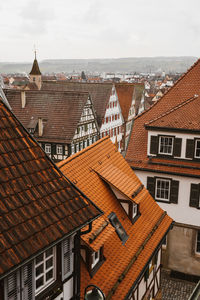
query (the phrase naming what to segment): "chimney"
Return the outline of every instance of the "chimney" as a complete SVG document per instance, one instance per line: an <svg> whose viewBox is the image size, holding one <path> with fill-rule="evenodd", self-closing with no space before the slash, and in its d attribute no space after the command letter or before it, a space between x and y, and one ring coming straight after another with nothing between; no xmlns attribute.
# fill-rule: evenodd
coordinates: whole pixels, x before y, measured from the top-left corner
<svg viewBox="0 0 200 300"><path fill-rule="evenodd" d="M21 100L22 108L25 108L26 102L26 96L25 91L21 91Z"/></svg>
<svg viewBox="0 0 200 300"><path fill-rule="evenodd" d="M38 121L38 135L41 136L43 135L43 123L42 118L39 118Z"/></svg>

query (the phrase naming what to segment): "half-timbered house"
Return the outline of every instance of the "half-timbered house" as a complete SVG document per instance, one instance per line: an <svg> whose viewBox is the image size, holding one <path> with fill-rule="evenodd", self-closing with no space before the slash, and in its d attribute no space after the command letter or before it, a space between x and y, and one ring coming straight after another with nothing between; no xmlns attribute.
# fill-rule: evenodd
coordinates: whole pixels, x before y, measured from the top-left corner
<svg viewBox="0 0 200 300"><path fill-rule="evenodd" d="M93 228L91 232L83 236L81 240L81 296L83 300L85 288L88 294L88 299L95 299L90 296L100 289L104 294L107 300L116 299L120 300L125 299L133 300L150 299L154 299L158 294L161 283L160 277L161 273L161 245L172 225L172 219L160 208L117 150L108 137L105 137L78 153L63 161L58 163L61 170L66 175L105 213L102 216L93 222ZM93 285L92 292L88 286Z"/></svg>
<svg viewBox="0 0 200 300"><path fill-rule="evenodd" d="M4 90L9 103L13 111L25 127L40 144L44 150L50 157L53 161L58 161L66 158L72 154L77 152L90 145L99 138L99 131L92 101L88 92L73 92L45 91L31 91Z"/></svg>
<svg viewBox="0 0 200 300"><path fill-rule="evenodd" d="M42 82L42 90L63 91L72 91L70 90L79 91L85 91L89 92L93 102L95 111L97 116L97 120L100 131L100 136L103 137L108 135L113 143L118 144L118 150L121 151L122 149L123 128L122 127L124 121L123 118L115 86L113 83L93 83L75 82L64 81L60 82Z"/></svg>
<svg viewBox="0 0 200 300"><path fill-rule="evenodd" d="M61 172L53 163L37 143L19 122L13 114L0 99L0 237L0 300L35 300L54 299L59 300L80 299L80 271L79 267L80 237L80 229L94 221L102 212L69 180Z"/></svg>

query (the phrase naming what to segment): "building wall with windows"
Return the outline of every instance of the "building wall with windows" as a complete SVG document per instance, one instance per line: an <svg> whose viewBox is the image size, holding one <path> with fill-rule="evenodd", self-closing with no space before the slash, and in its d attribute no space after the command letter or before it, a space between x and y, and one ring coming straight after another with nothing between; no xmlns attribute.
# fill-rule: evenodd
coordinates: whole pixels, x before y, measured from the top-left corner
<svg viewBox="0 0 200 300"><path fill-rule="evenodd" d="M111 141L115 144L117 140L118 145L118 149L121 153L122 148L123 128L122 129L123 122L123 118L115 87L113 86L112 90L112 94L110 97L105 113L105 115L100 128L100 135L101 137L110 136Z"/></svg>
<svg viewBox="0 0 200 300"><path fill-rule="evenodd" d="M169 232L167 239L167 244L163 256L163 262L165 266L177 271L199 276L200 272L200 241L199 243L200 235L200 193L199 195L200 178L195 178L180 176L154 172L135 170L136 174L155 199L158 202L162 209L166 211L176 222L172 231ZM169 185L158 186L156 183L157 180L161 180L169 182ZM194 187L196 188L194 193ZM197 193L197 197L193 197L196 195Z"/></svg>
<svg viewBox="0 0 200 300"><path fill-rule="evenodd" d="M64 239L61 243L60 243L42 252L33 259L7 276L1 283L1 287L3 290L2 298L0 297L1 300L11 300L15 299L17 300L52 299L59 300L63 299L69 300L77 293L76 288L78 278L74 271L75 267L75 256L77 252L74 251L74 235Z"/></svg>

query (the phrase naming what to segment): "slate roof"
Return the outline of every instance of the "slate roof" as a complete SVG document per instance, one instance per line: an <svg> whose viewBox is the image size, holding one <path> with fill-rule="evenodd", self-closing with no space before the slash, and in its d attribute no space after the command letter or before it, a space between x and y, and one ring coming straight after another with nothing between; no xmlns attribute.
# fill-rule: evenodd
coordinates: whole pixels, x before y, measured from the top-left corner
<svg viewBox="0 0 200 300"><path fill-rule="evenodd" d="M64 81L60 82L42 82L42 90L64 91L84 91L88 92L91 96L95 111L96 111L98 125L101 126L105 113L106 109L111 93L113 84L111 83L93 83L73 82Z"/></svg>
<svg viewBox="0 0 200 300"><path fill-rule="evenodd" d="M115 147L107 136L64 161L57 163L63 173L68 175L71 180L76 182L77 186L100 207L104 214L102 217L94 221L93 231L81 237L85 243L96 251L103 243L104 247L104 255L106 259L91 279L83 261L81 263L81 293L83 297L84 288L89 284L94 284L101 288L107 299L124 299L139 276L168 230L173 220L166 215L144 187L129 200L139 204L139 208L141 215L133 225L124 210L107 183L109 178L110 183L125 194L131 196L129 190L133 194L138 191L138 187L141 183L119 152L117 152ZM123 247L121 240L117 236L110 224L106 226L106 222L108 222L108 216L111 212L115 212L127 233L129 238ZM105 227L92 244L88 240L93 237L96 230L102 228L103 223ZM123 278L124 272L132 262L132 265ZM126 179L129 178L126 191ZM139 254L136 259L137 250ZM92 246L95 242L95 247Z"/></svg>
<svg viewBox="0 0 200 300"><path fill-rule="evenodd" d="M43 135L40 137L38 137L38 130L33 136L41 141L51 141L63 143L71 143L73 137L82 113L83 112L83 108L89 96L88 92L73 92L45 91L37 91L29 90L25 91L26 97L26 103L25 108L22 108L21 101L21 91L13 90L4 90L9 103L13 111L20 121L21 121L25 128L27 128L31 120L38 121L38 118L42 118L44 121Z"/></svg>
<svg viewBox="0 0 200 300"><path fill-rule="evenodd" d="M200 60L196 60L198 61L181 77L177 81L172 88L171 88L154 104L146 111L141 114L135 118L131 136L128 147L126 157L127 162L135 169L143 169L159 171L166 172L164 173L170 172L175 174L192 175L199 174L198 167L195 171L194 167L199 164L192 162L183 162L178 164L172 159L165 160L164 165L162 160L158 160L154 158L151 160L157 162L154 166L149 160L147 156L147 140L148 130L145 129L145 124L155 119L166 113L165 120L167 126L174 126L175 118L172 123L171 114L166 114L168 112L179 105L185 103L194 97L196 95L200 95ZM188 116L182 127L186 129L190 127L191 124L186 123L189 117ZM193 106L192 103L198 103L198 98L193 101L191 100L191 104L188 103L189 107ZM181 109L176 111L182 112L187 108L184 104ZM168 123L168 117L170 118ZM179 125L180 123L180 117L179 119Z"/></svg>
<svg viewBox="0 0 200 300"><path fill-rule="evenodd" d="M5 105L0 99L0 276L28 259L43 249L84 226L102 213L91 202L88 198L78 191L72 184L51 161L32 137L27 132L9 109Z"/></svg>
<svg viewBox="0 0 200 300"><path fill-rule="evenodd" d="M41 74L38 63L37 59L35 58L33 63L32 68L29 74L30 75L41 75Z"/></svg>

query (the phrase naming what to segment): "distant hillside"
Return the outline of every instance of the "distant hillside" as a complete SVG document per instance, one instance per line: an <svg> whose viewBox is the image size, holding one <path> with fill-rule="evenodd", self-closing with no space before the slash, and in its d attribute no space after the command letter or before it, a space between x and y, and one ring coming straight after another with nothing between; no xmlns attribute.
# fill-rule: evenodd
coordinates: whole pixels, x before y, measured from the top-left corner
<svg viewBox="0 0 200 300"><path fill-rule="evenodd" d="M188 56L186 57L150 57L130 58L108 59L58 59L44 60L39 62L40 68L43 73L61 72L65 72L69 73L73 72L81 72L83 69L86 73L89 72L124 72L122 73L131 72L141 72L148 73L153 72L164 71L167 73L184 72L198 59L195 57ZM16 63L0 62L0 73L17 73L30 72L32 63Z"/></svg>

